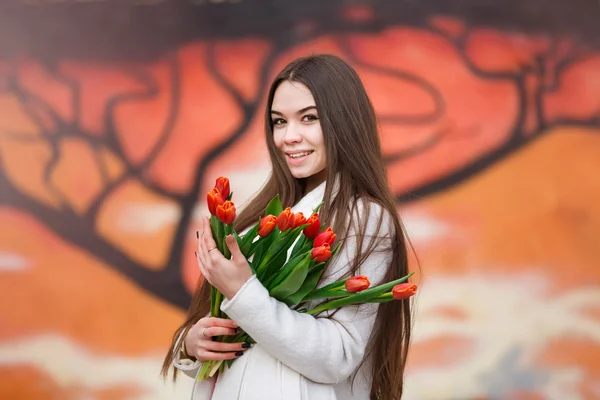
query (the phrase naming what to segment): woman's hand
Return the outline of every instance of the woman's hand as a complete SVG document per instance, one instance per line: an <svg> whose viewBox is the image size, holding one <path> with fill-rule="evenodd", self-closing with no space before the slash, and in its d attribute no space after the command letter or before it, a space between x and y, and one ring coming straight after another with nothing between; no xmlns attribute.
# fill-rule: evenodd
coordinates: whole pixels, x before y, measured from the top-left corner
<svg viewBox="0 0 600 400"><path fill-rule="evenodd" d="M188 356L195 357L198 361L220 360L235 359L242 355L245 350L251 346L247 343L225 343L217 342L212 340L212 336L231 335L236 335L237 324L233 320L217 318L206 317L199 320L188 332L184 340L185 350Z"/></svg>
<svg viewBox="0 0 600 400"><path fill-rule="evenodd" d="M232 257L229 261L219 251L212 236L209 219L204 216L202 232L198 245L197 260L201 273L205 279L222 293L227 299L232 299L246 281L252 277L253 273L248 262L239 249L236 239L231 235L227 236L225 242L231 253Z"/></svg>

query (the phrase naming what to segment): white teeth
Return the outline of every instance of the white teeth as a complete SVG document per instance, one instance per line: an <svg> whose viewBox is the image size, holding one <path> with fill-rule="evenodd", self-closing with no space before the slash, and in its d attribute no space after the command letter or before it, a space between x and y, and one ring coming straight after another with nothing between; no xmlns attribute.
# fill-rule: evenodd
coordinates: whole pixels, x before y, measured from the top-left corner
<svg viewBox="0 0 600 400"><path fill-rule="evenodd" d="M305 152L301 153L291 154L289 156L292 158L298 158L306 156L310 154L312 152Z"/></svg>

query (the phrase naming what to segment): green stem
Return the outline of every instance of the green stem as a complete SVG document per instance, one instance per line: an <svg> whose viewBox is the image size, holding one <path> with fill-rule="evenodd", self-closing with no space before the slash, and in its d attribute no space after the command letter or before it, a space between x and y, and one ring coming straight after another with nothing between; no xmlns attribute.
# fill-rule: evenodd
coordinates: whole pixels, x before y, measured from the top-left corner
<svg viewBox="0 0 600 400"><path fill-rule="evenodd" d="M310 301L344 296L349 294L347 291L343 290L345 284L348 279L343 279L345 280L340 280L313 291L306 296L303 300L306 301Z"/></svg>
<svg viewBox="0 0 600 400"><path fill-rule="evenodd" d="M224 224L215 216L211 216L210 221L212 236L216 243L218 250L223 254L224 240Z"/></svg>
<svg viewBox="0 0 600 400"><path fill-rule="evenodd" d="M380 302L382 301L377 301L380 296L389 291L396 285L405 281L415 273L411 273L404 277L369 289L367 290L344 297L325 303L307 312L309 315L314 315L326 310L339 308L350 305L374 302Z"/></svg>
<svg viewBox="0 0 600 400"><path fill-rule="evenodd" d="M224 257L228 259L231 257L231 253L229 248L225 241L225 238L233 233L233 225L231 224L226 224L228 225L224 225L224 229L223 242L223 253Z"/></svg>
<svg viewBox="0 0 600 400"><path fill-rule="evenodd" d="M202 366L197 378L198 381L200 381L204 380L208 372L212 367L212 361L206 361L202 363Z"/></svg>

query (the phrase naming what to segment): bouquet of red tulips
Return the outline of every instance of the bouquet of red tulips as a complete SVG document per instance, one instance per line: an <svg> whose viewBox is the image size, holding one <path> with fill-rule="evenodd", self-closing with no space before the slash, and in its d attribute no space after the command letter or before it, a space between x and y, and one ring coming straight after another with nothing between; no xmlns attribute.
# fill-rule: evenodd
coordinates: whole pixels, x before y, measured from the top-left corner
<svg viewBox="0 0 600 400"><path fill-rule="evenodd" d="M207 195L208 208L211 215L210 222L212 234L218 249L226 258L231 256L225 241L226 236L232 234L236 239L242 253L248 260L253 272L273 297L302 312L315 315L327 310L355 304L392 301L405 299L416 293L416 285L406 282L412 273L400 279L370 288L370 282L366 276L357 276L337 281L318 289L316 287L328 262L337 252L341 243L334 244L336 236L331 227L326 228L321 224L318 213L319 205L308 219L300 212L292 213L290 208L283 209L279 196L274 197L266 208L264 217L260 218L254 226L240 237L232 228L236 215L236 209L232 199L229 180L223 176L216 180L215 186ZM225 366L231 364L235 360L204 362L197 380L201 380L211 377L218 371L223 371ZM224 296L215 288L211 286L211 317L228 318L219 310ZM227 342L254 342L244 331L233 337L221 336L217 340ZM306 308L306 304L318 300L328 301L311 309Z"/></svg>

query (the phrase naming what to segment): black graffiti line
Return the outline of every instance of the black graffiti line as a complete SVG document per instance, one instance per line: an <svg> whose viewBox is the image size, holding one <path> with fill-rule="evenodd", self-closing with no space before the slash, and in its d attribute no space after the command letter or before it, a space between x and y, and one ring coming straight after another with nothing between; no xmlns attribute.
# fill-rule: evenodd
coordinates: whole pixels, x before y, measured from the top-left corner
<svg viewBox="0 0 600 400"><path fill-rule="evenodd" d="M354 64L365 69L384 75L390 76L394 78L412 83L428 94L433 99L434 105L434 110L430 113L426 113L419 115L395 115L391 116L387 115L377 118L382 122L402 124L421 124L434 122L440 118L445 112L446 106L442 95L438 89L432 84L421 77L409 72L387 67L377 65L361 60L354 52L348 40L344 38L339 38L338 43L347 58Z"/></svg>
<svg viewBox="0 0 600 400"><path fill-rule="evenodd" d="M143 267L103 238L95 234L94 227L89 225L86 220L75 214L54 209L30 198L19 191L7 180L3 172L0 176L0 198L3 204L6 204L34 215L47 227L66 241L86 251L107 263L126 276L136 285L153 294L173 304L183 307L187 306L189 299L185 288L180 280L175 281L169 280L168 274L164 270L156 271ZM85 279L82 273L82 277L73 277L79 279Z"/></svg>
<svg viewBox="0 0 600 400"><path fill-rule="evenodd" d="M200 160L195 170L193 184L189 193L181 204L182 205L180 219L173 238L171 248L171 254L168 266L175 273L174 266L181 265L183 254L182 250L185 242L185 236L188 232L191 221L193 210L197 200L202 183L203 185L205 172L209 165L219 156L230 147L246 132L250 125L266 89L266 82L270 69L281 50L279 46L274 46L269 53L263 62L261 67L258 86L259 90L253 101L249 103L243 102L240 106L242 107L243 115L242 123L225 139L213 148ZM220 74L214 62L209 58L214 56L214 50L207 50L206 54L208 70L216 81L220 82L234 100L242 101L242 97L232 85L228 83L223 84L227 80Z"/></svg>
<svg viewBox="0 0 600 400"><path fill-rule="evenodd" d="M36 113L36 107L43 112L45 112L46 116L51 118L58 129L63 126L62 122L58 114L39 97L32 92L25 89L20 83L16 73L10 80L9 91L17 97L23 110L34 122L37 126L39 130L37 137L49 144L51 151L51 157L44 170L43 181L45 186L54 196L60 203L60 207L67 210L69 207L68 197L52 183L52 174L60 161L60 145L58 136L50 133L45 125L41 116Z"/></svg>
<svg viewBox="0 0 600 400"><path fill-rule="evenodd" d="M134 177L138 178L141 183L148 188L153 188L157 192L173 200L182 200L182 196L170 193L161 188L149 179L144 172L156 158L163 147L170 137L179 111L180 93L180 66L176 55L171 54L168 59L170 75L170 80L169 85L171 93L169 99L169 109L167 117L158 139L143 161L136 166L126 162L126 171L117 179L106 185L102 193L98 195L89 208L85 218L94 219L106 198L110 196L116 188L120 186L125 181ZM158 85L148 77L144 77L144 82L153 82L151 93L153 97L158 94ZM118 104L118 100L113 100L111 104ZM107 107L106 112L111 112L111 108ZM124 153L121 158L126 159ZM112 130L113 134L116 135L116 131Z"/></svg>
<svg viewBox="0 0 600 400"><path fill-rule="evenodd" d="M513 153L534 139L523 137L519 142L515 141L507 141L501 146L479 156L473 161L458 169L440 178L436 178L433 182L428 182L402 193L396 195L396 198L399 203L408 203L421 200L424 197L438 193L455 186L482 172L507 156Z"/></svg>

